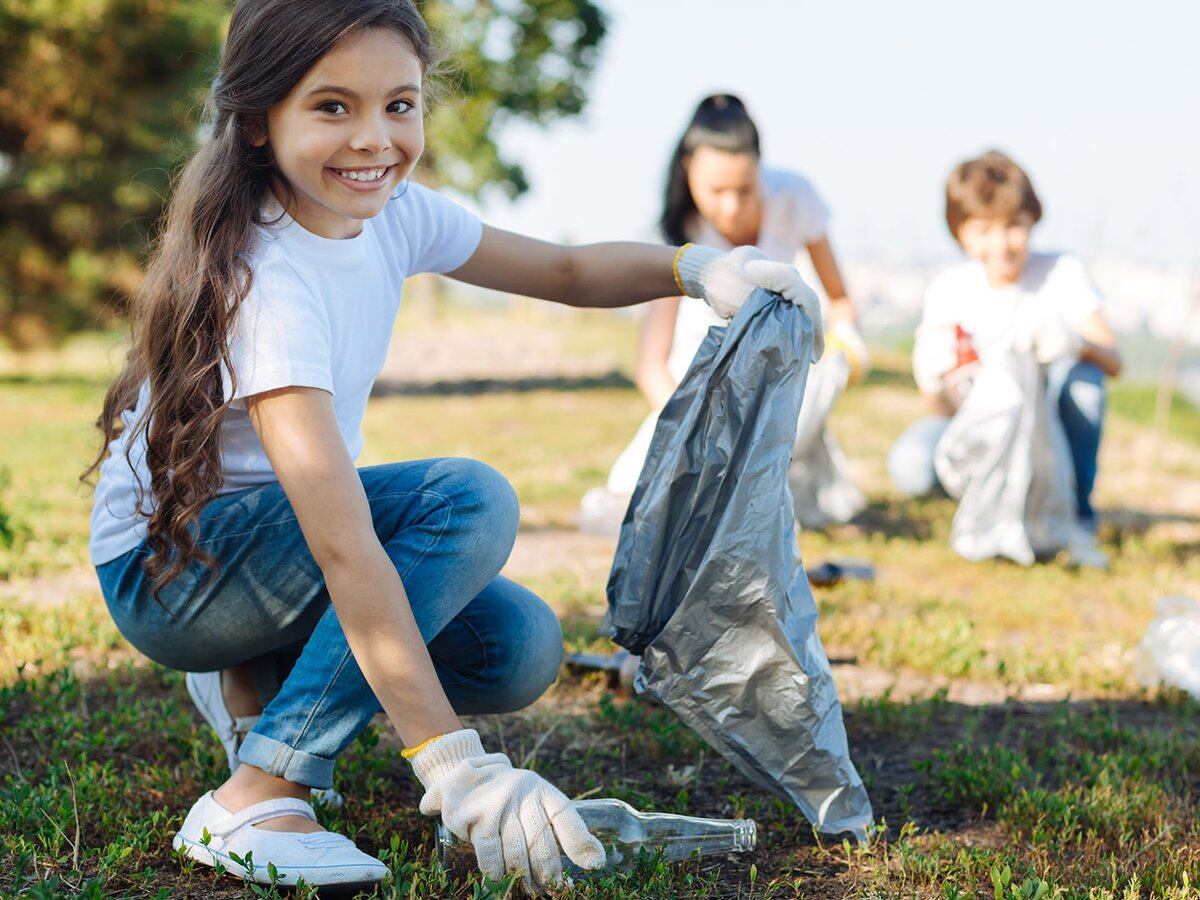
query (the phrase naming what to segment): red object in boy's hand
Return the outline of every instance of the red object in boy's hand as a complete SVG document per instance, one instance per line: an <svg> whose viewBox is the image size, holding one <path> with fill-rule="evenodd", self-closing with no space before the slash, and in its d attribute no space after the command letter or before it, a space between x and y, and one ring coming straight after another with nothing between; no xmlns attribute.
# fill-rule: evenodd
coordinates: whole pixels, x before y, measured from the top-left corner
<svg viewBox="0 0 1200 900"><path fill-rule="evenodd" d="M979 358L971 339L971 335L963 329L961 325L955 324L955 366L945 377L946 390L956 403L961 403L968 393L979 365Z"/></svg>
<svg viewBox="0 0 1200 900"><path fill-rule="evenodd" d="M956 359L955 370L971 364L979 362L979 358L972 343L970 335L959 325L955 324Z"/></svg>

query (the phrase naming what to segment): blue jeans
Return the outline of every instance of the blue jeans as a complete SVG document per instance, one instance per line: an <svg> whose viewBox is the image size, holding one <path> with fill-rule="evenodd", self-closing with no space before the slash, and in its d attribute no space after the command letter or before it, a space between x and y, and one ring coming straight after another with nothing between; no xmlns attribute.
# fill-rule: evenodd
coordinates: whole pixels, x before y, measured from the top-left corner
<svg viewBox="0 0 1200 900"><path fill-rule="evenodd" d="M1076 511L1079 522L1086 528L1095 529L1095 512L1091 502L1091 495L1095 484L1106 398L1103 373L1095 364L1066 359L1049 366L1047 377L1048 396L1057 399L1059 413L1069 445L1076 480ZM935 447L951 420L943 417L928 417L918 421L902 434L890 450L887 465L891 480L900 492L911 497L928 496L941 492L934 466Z"/></svg>
<svg viewBox="0 0 1200 900"><path fill-rule="evenodd" d="M289 501L277 482L214 498L201 512L199 546L221 563L214 575L197 562L164 588L157 603L141 566L149 552L145 544L97 568L105 600L121 633L145 655L169 667L189 671L210 671L253 662L256 683L267 702L259 723L243 742L238 758L273 775L318 788L330 787L335 759L382 709L352 656L317 565L309 551ZM514 492L502 476L481 462L450 458L388 464L359 470L378 538L396 568L446 694L457 712L467 714L508 712L529 705L555 680L562 660L562 633L555 614L533 593L498 575L514 545L519 511Z"/></svg>

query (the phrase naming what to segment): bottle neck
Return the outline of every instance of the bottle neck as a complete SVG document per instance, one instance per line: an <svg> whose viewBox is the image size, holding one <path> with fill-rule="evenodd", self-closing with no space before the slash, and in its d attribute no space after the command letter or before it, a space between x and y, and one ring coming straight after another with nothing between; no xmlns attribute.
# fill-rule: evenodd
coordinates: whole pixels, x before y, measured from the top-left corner
<svg viewBox="0 0 1200 900"><path fill-rule="evenodd" d="M757 842L757 829L755 820L734 820L734 850L738 852L751 851L755 849Z"/></svg>

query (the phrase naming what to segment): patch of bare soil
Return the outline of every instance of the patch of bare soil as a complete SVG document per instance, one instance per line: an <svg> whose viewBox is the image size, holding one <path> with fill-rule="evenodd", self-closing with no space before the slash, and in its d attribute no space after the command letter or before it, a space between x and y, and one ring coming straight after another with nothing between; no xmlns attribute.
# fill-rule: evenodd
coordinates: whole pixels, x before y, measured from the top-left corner
<svg viewBox="0 0 1200 900"><path fill-rule="evenodd" d="M59 574L6 581L0 580L0 605L19 603L44 606L57 606L84 596L99 594L99 585L94 568L87 566Z"/></svg>
<svg viewBox="0 0 1200 900"><path fill-rule="evenodd" d="M611 353L599 352L580 357L567 351L562 328L549 324L540 327L531 325L514 328L499 339L481 340L480 328L459 324L446 324L399 332L392 341L386 361L378 380L381 385L414 384L498 379L507 381L543 377L575 379L588 376L602 376L617 368L617 359Z"/></svg>
<svg viewBox="0 0 1200 900"><path fill-rule="evenodd" d="M573 529L547 528L520 531L504 572L505 576L517 580L544 575L557 570L568 569L582 580L589 580L601 585L605 582L612 564L616 543L616 537L583 533Z"/></svg>

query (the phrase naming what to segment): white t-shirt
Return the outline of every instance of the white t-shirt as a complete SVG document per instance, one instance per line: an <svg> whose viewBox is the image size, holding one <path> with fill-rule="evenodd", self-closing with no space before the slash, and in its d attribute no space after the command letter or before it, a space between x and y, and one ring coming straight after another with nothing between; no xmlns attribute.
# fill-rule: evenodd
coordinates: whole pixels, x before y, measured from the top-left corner
<svg viewBox="0 0 1200 900"><path fill-rule="evenodd" d="M219 440L224 479L221 494L277 480L246 411L243 398L290 385L330 391L339 429L351 457L356 459L363 449L362 421L373 384L385 361L404 282L410 274L451 271L466 262L478 246L483 226L474 215L433 191L411 182L399 190L376 217L365 221L360 234L340 241L312 234L286 215L273 225L256 229L255 240L247 255L252 273L252 287L239 308L229 343L236 391L231 393L229 372L225 372L226 395L234 400L221 421ZM90 553L93 564L100 565L138 546L146 536L145 516L135 516L139 483L147 487L146 512L152 507L143 439L131 449L132 469L125 455L130 428L147 404L149 384L143 386L135 409L122 415L127 427L109 446L110 454L101 466L91 519ZM281 212L274 202L268 221Z"/></svg>
<svg viewBox="0 0 1200 900"><path fill-rule="evenodd" d="M813 276L806 246L826 236L830 215L829 210L808 179L797 173L760 167L760 180L763 198L762 220L756 245L768 258L797 266L806 276L806 280L820 293L819 280ZM669 370L677 381L681 380L710 327L725 324L702 299L683 297L680 302L668 365ZM730 250L734 247L706 221L697 217L687 228L688 240L723 250Z"/></svg>
<svg viewBox="0 0 1200 900"><path fill-rule="evenodd" d="M1008 350L1024 325L1033 317L1058 316L1069 326L1078 330L1092 314L1101 309L1101 299L1081 260L1074 255L1057 253L1032 253L1017 283L999 288L989 285L982 264L974 260L958 264L938 275L927 289L921 321L916 331L913 358L914 375L920 390L931 395L942 390L942 378L955 364L955 325L960 326L968 335L981 362Z"/></svg>

